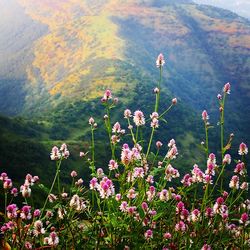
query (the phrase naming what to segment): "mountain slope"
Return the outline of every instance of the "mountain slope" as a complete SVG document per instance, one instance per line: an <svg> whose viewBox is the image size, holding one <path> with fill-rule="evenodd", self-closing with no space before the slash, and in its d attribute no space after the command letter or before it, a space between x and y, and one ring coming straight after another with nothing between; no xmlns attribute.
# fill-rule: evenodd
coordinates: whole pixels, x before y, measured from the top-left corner
<svg viewBox="0 0 250 250"><path fill-rule="evenodd" d="M230 81L232 85L231 104L229 111L228 121L231 125L228 130L238 131L240 138L247 134L250 117L245 116L249 102L250 88L249 84L250 64L250 26L249 21L236 15L231 12L217 8L195 4L190 1L181 0L177 1L163 0L159 1L149 0L128 1L114 0L91 1L69 0L40 1L36 0L18 0L19 5L24 8L25 12L33 22L47 28L45 33L39 32L39 39L33 39L30 45L29 60L23 60L22 83L21 91L9 91L4 93L5 98L0 104L0 110L8 114L21 112L26 115L39 116L45 116L48 110L55 112L62 110L65 106L77 103L93 101L102 94L105 88L111 88L115 93L133 92L138 84L142 84L145 77L155 85L157 77L153 59L162 51L166 56L167 64L163 82L167 92L177 96L184 103L195 111L199 112L205 108L209 110L214 106L217 92L225 82ZM123 100L129 104L132 100L126 96ZM131 74L136 69L139 74ZM12 109L5 109L9 104ZM1 78L6 79L3 73ZM14 107L16 112L11 112Z"/></svg>

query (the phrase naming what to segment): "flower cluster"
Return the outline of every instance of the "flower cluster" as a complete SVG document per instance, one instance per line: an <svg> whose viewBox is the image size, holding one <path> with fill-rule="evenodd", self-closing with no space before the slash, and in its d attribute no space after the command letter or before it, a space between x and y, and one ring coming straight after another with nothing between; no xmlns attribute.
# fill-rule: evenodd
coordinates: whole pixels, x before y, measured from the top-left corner
<svg viewBox="0 0 250 250"><path fill-rule="evenodd" d="M0 248L10 246L14 249L128 249L199 249L203 250L220 249L250 249L250 203L248 190L246 158L248 153L248 146L243 142L239 145L238 156L229 151L234 135L230 135L228 144L224 146L224 122L225 100L230 93L231 87L227 82L223 89L223 93L218 95L220 108L221 144L220 155L210 149L208 141L209 117L206 109L202 113L202 119L204 123L206 140L203 144L204 156L198 155L199 160L188 172L183 168L172 167L177 165L181 167L187 162L180 152L181 159L175 164L178 153L176 142L173 138L168 142L166 151L162 154L166 138L161 137L161 141L154 138L156 130L159 126L159 121L177 102L177 98L173 99L171 104L160 114L159 107L160 84L154 90L156 97L155 107L147 121L142 111L136 110L133 115L130 109L126 109L123 114L128 127L128 132L122 129L123 123L113 122L111 112L118 100L114 98L110 90L106 90L101 100L105 108L104 123L108 136L111 153L102 161L103 168L95 168L99 164L95 144L95 131L99 129L93 117L88 118L91 129L91 142L89 150L91 156L82 164L92 172L90 180L80 176L80 172L72 171L68 174L72 181L71 185L61 184L61 163L70 156L66 143L59 148L54 146L51 152L51 160L56 161L56 171L50 190L40 185L45 200L41 208L34 208L32 198L37 195L35 189L31 191L32 186L39 181L38 177L27 174L23 184L20 188L22 203L16 198L19 189L14 187L12 181L5 172L0 175L4 200L4 211L0 214L3 219L0 225L1 237ZM155 63L160 70L160 83L164 62L164 57L161 53ZM88 154L87 150L79 154L83 159ZM130 122L134 122L136 129L135 134L133 127ZM156 146L150 152L152 143ZM144 137L150 133L149 139Z"/></svg>

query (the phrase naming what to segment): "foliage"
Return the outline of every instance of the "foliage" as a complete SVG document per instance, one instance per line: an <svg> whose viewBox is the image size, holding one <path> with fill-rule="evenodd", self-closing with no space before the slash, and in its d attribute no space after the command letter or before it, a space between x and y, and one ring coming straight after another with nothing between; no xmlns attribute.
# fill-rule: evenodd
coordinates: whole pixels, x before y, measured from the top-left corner
<svg viewBox="0 0 250 250"><path fill-rule="evenodd" d="M163 54L158 56L157 63L160 74L158 85L154 90L155 96L155 104L152 113L145 116L142 111L137 110L133 113L127 108L123 114L128 126L125 132L125 126L113 119L112 113L118 102L117 98L112 96L110 89L105 91L102 101L105 111L103 122L107 132L109 153L108 171L98 167L97 157L100 152L95 140L100 126L92 116L88 121L90 129L89 152L79 152L84 164L89 167L91 176L88 188L84 187L82 178L78 178L76 170L71 172L72 183L69 189L61 184L63 164L70 154L66 144L62 144L60 148L53 146L51 153L51 158L56 164L55 175L50 190L38 182L40 177L27 174L24 183L19 189L24 200L23 204L14 203L19 191L13 187L12 181L5 172L0 177L3 184L4 204L4 210L1 214L3 221L1 228L2 236L2 246L14 249L166 249L248 249L250 244L250 227L249 218L250 202L248 198L247 166L245 157L249 151L245 143L240 144L237 157L234 161L229 153L233 138L232 133L226 141L224 128L225 118L225 102L230 92L230 83L225 84L222 95L218 95L220 115L220 136L217 140L220 145L220 153L217 157L210 148L209 135L211 128L207 111L201 112L205 131L205 139L202 145L205 160L200 168L196 163L190 172L178 178L182 175L175 166L179 152L177 148L178 142L171 138L166 148L161 141L153 142L155 134L164 123L166 114L177 104L177 99L173 98L169 106L160 105L161 97L162 74L164 62ZM45 195L45 201L41 209L34 209L31 193L36 185ZM235 166L231 179L228 183L226 168L231 165ZM150 133L144 133L144 128L150 125Z"/></svg>

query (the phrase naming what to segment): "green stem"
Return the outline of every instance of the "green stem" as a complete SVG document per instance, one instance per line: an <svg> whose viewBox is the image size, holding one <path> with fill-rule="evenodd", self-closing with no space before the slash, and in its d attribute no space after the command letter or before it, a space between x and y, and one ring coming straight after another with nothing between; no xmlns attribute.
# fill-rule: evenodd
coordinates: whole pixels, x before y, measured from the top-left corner
<svg viewBox="0 0 250 250"><path fill-rule="evenodd" d="M244 191L243 189L239 194L233 202L233 200L230 202L229 209L237 202L235 201L239 201L238 200L242 195ZM233 197L234 191L232 194L232 197ZM232 199L233 199L233 198L232 198Z"/></svg>
<svg viewBox="0 0 250 250"><path fill-rule="evenodd" d="M53 181L49 192L46 199L43 207L41 211L41 213L39 218L40 220L42 216L48 201L49 195L49 193L50 195L54 187L56 181L60 172L60 167L62 160L62 158L59 162L59 165L58 163L57 168L55 176Z"/></svg>
<svg viewBox="0 0 250 250"><path fill-rule="evenodd" d="M147 159L151 146L154 133L155 129L153 126L151 133L150 140L148 146L147 152L146 155L146 159Z"/></svg>
<svg viewBox="0 0 250 250"><path fill-rule="evenodd" d="M139 130L139 126L137 126L136 133L135 145L137 143L138 139Z"/></svg>
<svg viewBox="0 0 250 250"><path fill-rule="evenodd" d="M6 190L4 194L5 198L5 220L7 217L6 218L7 215L7 192Z"/></svg>
<svg viewBox="0 0 250 250"><path fill-rule="evenodd" d="M222 167L222 169L218 177L219 178L217 178L212 190L210 195L212 196L214 190L216 186L217 185L220 178L224 172L225 167L225 163Z"/></svg>
<svg viewBox="0 0 250 250"><path fill-rule="evenodd" d="M95 151L94 136L94 129L91 125L91 141L92 145L91 143L92 158L92 172L93 172L95 161Z"/></svg>
<svg viewBox="0 0 250 250"><path fill-rule="evenodd" d="M155 108L155 112L158 112L159 107L160 95L160 87L162 79L162 66L160 66L160 76L159 80L158 85L159 92L157 93L156 94L156 99Z"/></svg>
<svg viewBox="0 0 250 250"><path fill-rule="evenodd" d="M208 159L209 151L209 147L208 144L209 146L208 141L208 130L206 122L205 123L205 129L206 143L206 161Z"/></svg>
<svg viewBox="0 0 250 250"><path fill-rule="evenodd" d="M224 93L222 103L221 119L220 123L221 127L221 162L223 162L224 154L224 111L225 103L226 93Z"/></svg>
<svg viewBox="0 0 250 250"><path fill-rule="evenodd" d="M173 104L171 104L159 117L158 119L162 118L167 112L168 114L168 112L173 106Z"/></svg>
<svg viewBox="0 0 250 250"><path fill-rule="evenodd" d="M134 135L132 127L131 129L131 124L129 118L127 118L128 123L130 130L131 135L132 137L133 143L136 144L136 141Z"/></svg>
<svg viewBox="0 0 250 250"><path fill-rule="evenodd" d="M60 167L58 162L57 164L57 168L58 174L57 178L58 192L59 197L61 197L60 194L61 194L60 185Z"/></svg>

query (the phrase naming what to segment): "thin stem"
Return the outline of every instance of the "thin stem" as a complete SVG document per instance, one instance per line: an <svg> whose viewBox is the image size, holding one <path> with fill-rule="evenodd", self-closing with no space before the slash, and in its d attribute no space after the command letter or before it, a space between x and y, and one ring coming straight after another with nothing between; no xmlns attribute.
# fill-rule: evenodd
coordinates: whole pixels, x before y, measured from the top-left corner
<svg viewBox="0 0 250 250"><path fill-rule="evenodd" d="M229 210L236 202L237 200L238 202L238 200L242 195L244 191L243 189L239 194L234 201L233 200L229 206ZM232 198L233 196L234 191L232 194Z"/></svg>
<svg viewBox="0 0 250 250"><path fill-rule="evenodd" d="M95 150L94 135L94 129L91 125L91 141L92 145L91 143L92 158L92 168L94 166L95 162Z"/></svg>
<svg viewBox="0 0 250 250"><path fill-rule="evenodd" d="M4 194L5 198L5 218L8 218L6 217L7 213L7 192L6 190Z"/></svg>
<svg viewBox="0 0 250 250"><path fill-rule="evenodd" d="M156 99L155 108L155 112L158 112L159 107L160 95L160 87L162 79L162 66L160 66L160 76L158 84L158 88L159 90L156 94Z"/></svg>
<svg viewBox="0 0 250 250"><path fill-rule="evenodd" d="M219 180L223 173L225 168L225 163L222 167L221 171L215 183L211 192L211 197L213 193L213 192L215 188L218 183Z"/></svg>
<svg viewBox="0 0 250 250"><path fill-rule="evenodd" d="M108 133L110 145L110 147L112 154L112 159L115 159L115 149L111 139L112 138L111 129L110 114L110 108L108 105L106 108L107 115L108 117L106 123L105 121L107 131Z"/></svg>
<svg viewBox="0 0 250 250"><path fill-rule="evenodd" d="M158 119L162 118L173 106L173 104L171 104L159 117Z"/></svg>
<svg viewBox="0 0 250 250"><path fill-rule="evenodd" d="M208 141L208 128L206 122L205 123L205 129L206 143L206 159L208 159L209 151L209 147L208 144L209 146Z"/></svg>
<svg viewBox="0 0 250 250"><path fill-rule="evenodd" d="M58 174L57 178L58 192L59 196L61 194L60 185L60 167L58 161L57 163L57 168Z"/></svg>
<svg viewBox="0 0 250 250"><path fill-rule="evenodd" d="M41 211L41 213L39 219L42 217L43 213L48 201L49 195L49 193L50 195L54 187L56 181L60 172L60 167L62 160L62 158L59 162L59 165L58 163L57 168L55 176L53 181L49 192L46 199L43 207Z"/></svg>
<svg viewBox="0 0 250 250"><path fill-rule="evenodd" d="M136 144L136 141L134 135L132 127L131 129L131 124L129 118L127 118L128 124L129 126L127 127L129 127L132 138L134 144Z"/></svg>
<svg viewBox="0 0 250 250"><path fill-rule="evenodd" d="M154 133L155 129L153 126L151 133L150 140L148 146L147 152L146 155L146 159L147 159L151 146Z"/></svg>
<svg viewBox="0 0 250 250"><path fill-rule="evenodd" d="M222 103L221 119L220 123L221 127L221 161L223 161L224 155L224 111L225 103L226 93L224 93Z"/></svg>

